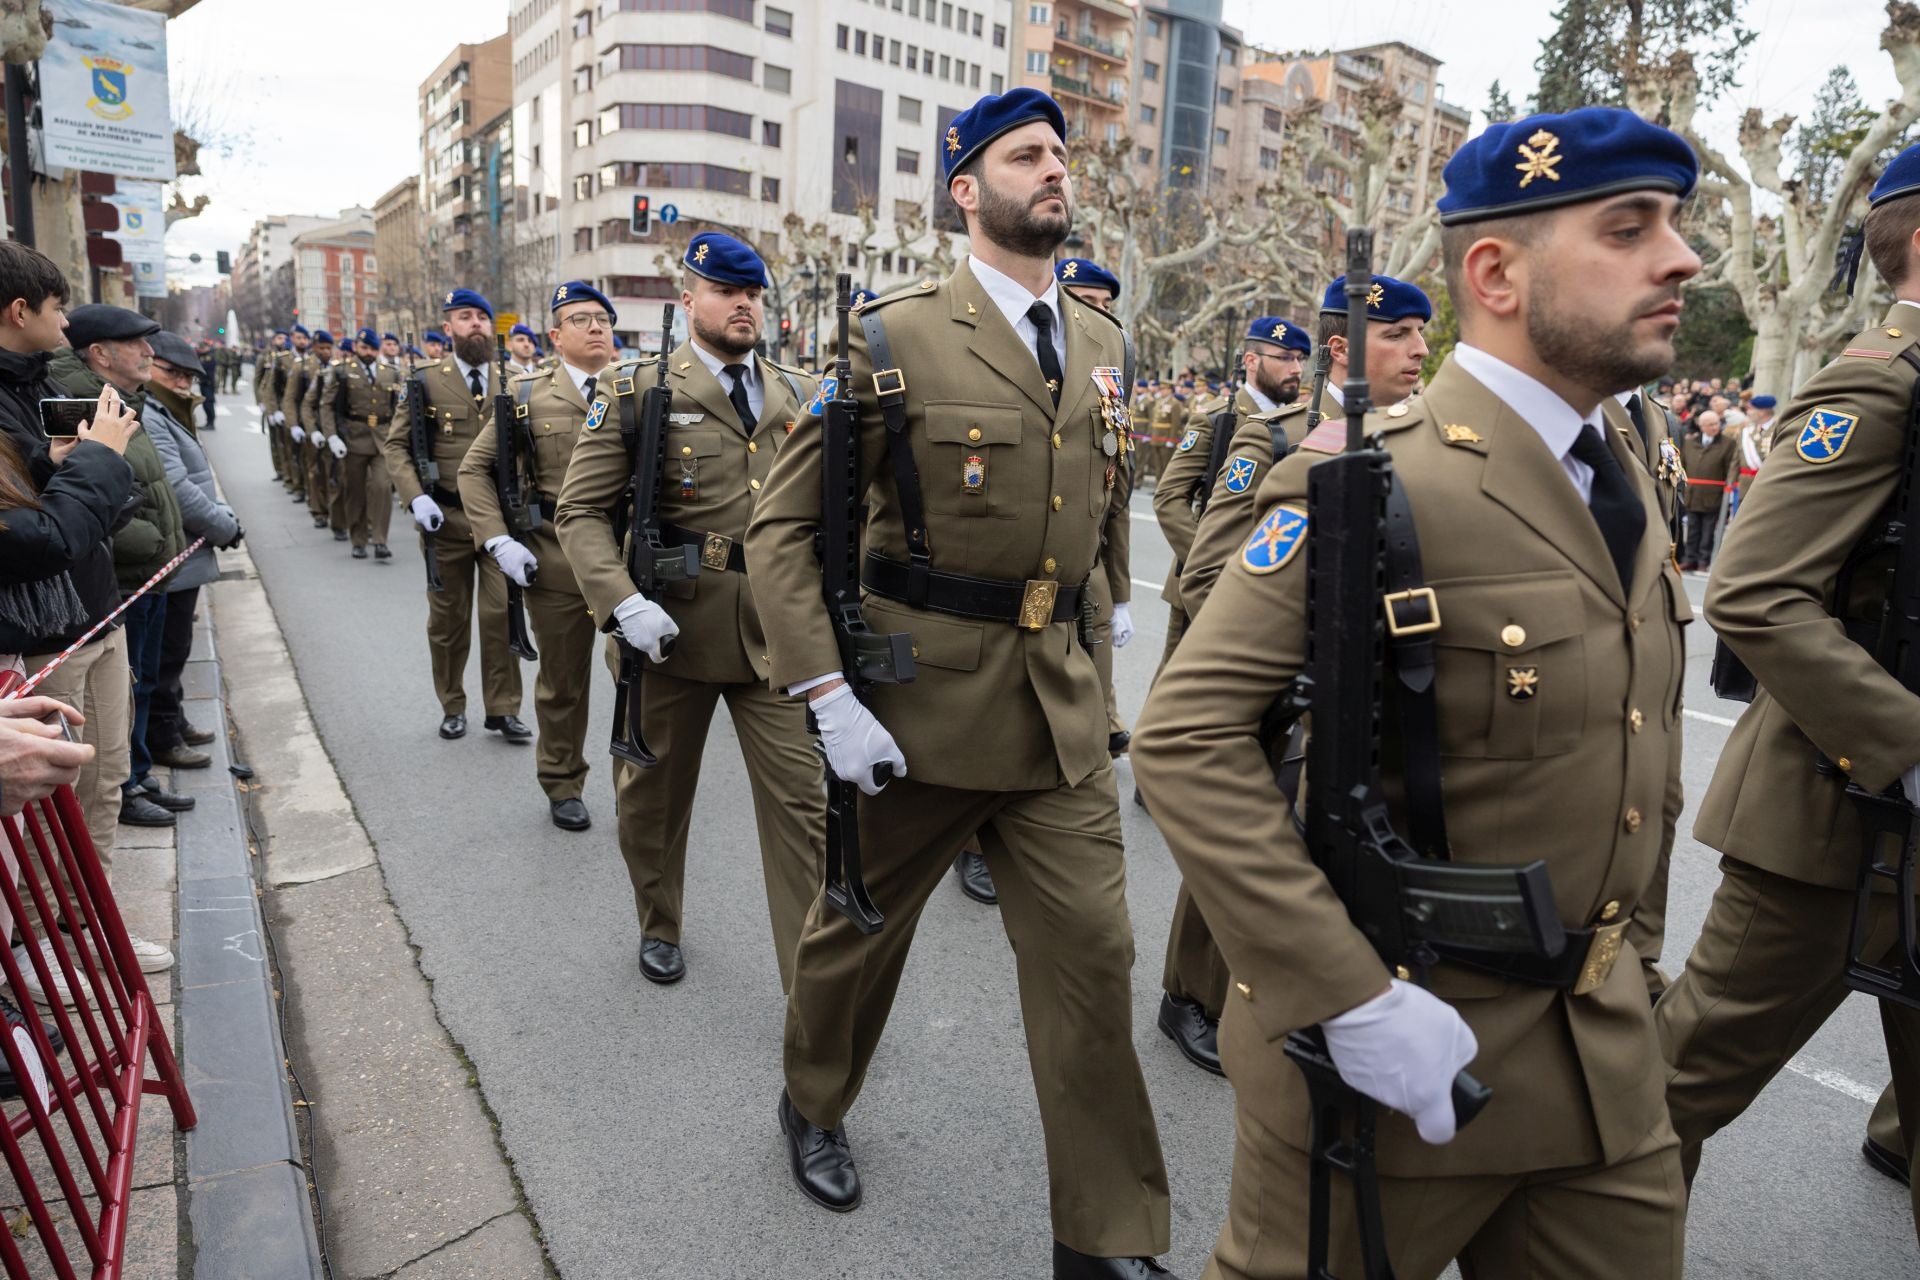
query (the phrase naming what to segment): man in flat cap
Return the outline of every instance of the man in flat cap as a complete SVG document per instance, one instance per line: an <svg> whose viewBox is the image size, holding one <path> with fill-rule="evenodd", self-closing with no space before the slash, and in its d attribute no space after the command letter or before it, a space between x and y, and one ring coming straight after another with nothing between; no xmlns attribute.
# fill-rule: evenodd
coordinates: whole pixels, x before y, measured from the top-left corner
<svg viewBox="0 0 1920 1280"><path fill-rule="evenodd" d="M1717 556L1705 603L1705 619L1758 685L1751 704L1732 731L1696 818L1694 837L1722 853L1722 879L1685 970L1660 1000L1655 1016L1670 1070L1666 1095L1690 1180L1705 1140L1737 1118L1848 995L1845 972L1867 819L1878 806L1906 825L1920 796L1920 694L1889 672L1876 655L1897 563L1913 546L1889 550L1884 537L1904 487L1920 352L1920 145L1901 151L1871 190L1865 249L1897 299L1882 320L1856 336L1782 405L1772 445ZM1882 998L1878 1009L1892 1069L1898 1125L1889 1124L1884 1096L1869 1134L1868 1158L1885 1171L1908 1171L1920 1125L1920 1009ZM1864 909L1858 959L1884 968L1902 965L1896 894L1873 891Z"/></svg>
<svg viewBox="0 0 1920 1280"><path fill-rule="evenodd" d="M672 398L660 512L667 543L701 548L701 573L650 601L635 590L615 530L633 462L623 433L638 411L638 396L658 379L658 360L622 363L604 396L612 407L579 443L561 500L559 532L601 630L619 633L652 660L640 685L644 733L661 762L649 770L618 761L614 765L621 851L633 886L641 934L639 969L656 985L677 982L687 970L682 944L685 860L704 745L716 704L724 698L740 743L752 793L775 955L783 991L788 987L801 927L822 877L825 815L822 769L808 736L802 702L768 685L770 647L742 550L749 519L762 501L769 474L816 387L807 375L754 354L764 327L765 265L751 246L721 232L694 235L684 255L681 306L688 320L688 340L664 357ZM672 652L661 661L660 637L678 636Z"/></svg>
<svg viewBox="0 0 1920 1280"><path fill-rule="evenodd" d="M510 742L529 742L534 734L518 717L522 696L521 666L508 647L506 583L497 564L477 547L458 487L457 473L469 447L492 416L491 394L499 390L493 356L491 305L473 289L455 288L442 298L443 321L455 336L455 353L421 366L410 375L422 388L431 458L415 460L407 414L397 413L385 440L389 476L424 537L432 540L445 590L428 593L428 642L436 695L444 715L438 730L444 739L459 739L467 732L465 677L477 601L485 727ZM420 462L430 462L439 475L430 490L422 485Z"/></svg>
<svg viewBox="0 0 1920 1280"><path fill-rule="evenodd" d="M1156 1123L1132 1041L1130 974L1133 938L1123 894L1124 858L1103 695L1077 619L1117 483L1131 361L1125 334L1106 312L1063 296L1051 259L1071 228L1073 195L1061 109L1045 93L1024 88L982 98L937 134L948 188L965 219L972 253L948 276L864 305L849 350L868 500L863 577L866 622L878 633L910 632L917 654L914 682L874 687L871 710L853 695L823 603L813 537L821 524L821 420L806 413L782 452L748 534L748 558L767 625L774 686L808 697L831 770L865 792L858 813L866 883L886 924L869 935L816 897L794 963L780 1119L792 1173L805 1194L831 1210L855 1209L862 1193L842 1120L855 1101L883 1029L921 910L967 836L979 832L1014 952L1048 1157L1055 1277L1141 1277L1165 1273L1151 1258L1169 1249L1169 1203Z"/></svg>
<svg viewBox="0 0 1920 1280"><path fill-rule="evenodd" d="M339 466L343 521L351 538L353 559L366 559L370 541L374 558L382 561L392 557L386 542L392 513L391 488L383 448L392 426L396 403L403 381L398 371L378 362L379 334L365 327L354 336L351 352L343 352L330 371L320 402L320 418L330 450Z"/></svg>
<svg viewBox="0 0 1920 1280"><path fill-rule="evenodd" d="M1458 1258L1463 1276L1679 1275L1684 1251L1678 1143L1666 1116L1647 991L1625 930L1671 831L1660 810L1676 804L1685 594L1669 560L1658 497L1614 396L1669 368L1683 284L1701 265L1677 227L1698 166L1684 140L1623 110L1590 108L1489 126L1447 164L1441 252L1462 338L1425 393L1372 417L1410 511L1394 560L1418 585L1387 621L1430 637L1429 682L1419 678L1424 647L1396 654L1388 684L1432 691L1426 712L1387 715L1380 781L1392 824L1418 852L1462 862L1545 862L1567 947L1552 959L1450 947L1419 983L1387 966L1308 853L1263 748L1262 721L1303 670L1310 615L1304 550L1323 511L1308 502L1308 470L1344 447L1344 428L1311 432L1260 483L1257 529L1225 566L1149 698L1134 739L1135 771L1153 809L1182 815L1164 834L1233 974L1218 1044L1236 1099L1236 1151L1230 1204L1207 1274L1229 1280L1307 1276L1308 1090L1282 1048L1286 1033L1318 1023L1342 1081L1382 1107L1375 1145L1385 1258L1402 1280L1431 1280ZM1359 1276L1362 1244L1347 1180L1336 1172L1328 1270ZM1451 1092L1463 1067L1491 1088L1492 1100L1473 1125L1458 1130Z"/></svg>

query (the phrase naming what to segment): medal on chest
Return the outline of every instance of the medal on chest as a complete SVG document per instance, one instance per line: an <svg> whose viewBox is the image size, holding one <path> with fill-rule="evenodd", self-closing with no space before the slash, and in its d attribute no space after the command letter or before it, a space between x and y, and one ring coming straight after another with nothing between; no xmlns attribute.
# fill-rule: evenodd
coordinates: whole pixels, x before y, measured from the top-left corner
<svg viewBox="0 0 1920 1280"><path fill-rule="evenodd" d="M682 500L692 500L698 498L697 459L687 458L681 461L681 472L679 482L679 495Z"/></svg>
<svg viewBox="0 0 1920 1280"><path fill-rule="evenodd" d="M986 481L986 463L983 455L976 454L967 456L963 461L961 473L962 492L971 495L983 495Z"/></svg>
<svg viewBox="0 0 1920 1280"><path fill-rule="evenodd" d="M1099 398L1100 413L1105 429L1101 442L1102 451L1111 459L1122 455L1129 447L1130 419L1121 384L1121 370L1111 367L1096 367L1090 374ZM1109 477L1113 473L1110 464Z"/></svg>

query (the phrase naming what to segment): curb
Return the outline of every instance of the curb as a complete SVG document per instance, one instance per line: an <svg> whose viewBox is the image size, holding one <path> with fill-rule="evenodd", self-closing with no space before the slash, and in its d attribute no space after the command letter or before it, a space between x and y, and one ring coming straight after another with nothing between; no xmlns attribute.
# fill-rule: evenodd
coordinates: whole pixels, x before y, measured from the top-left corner
<svg viewBox="0 0 1920 1280"><path fill-rule="evenodd" d="M266 1275L323 1279L327 1273L321 1255L289 1088L277 995L268 961L255 858L250 854L243 795L227 768L232 762L229 724L211 620L211 593L202 593L201 606L208 613L183 679L189 719L214 730L209 769L174 772L174 785L198 803L179 817L176 835L179 907L176 1005L184 1075L199 1114L199 1125L185 1135L187 1190L197 1280Z"/></svg>

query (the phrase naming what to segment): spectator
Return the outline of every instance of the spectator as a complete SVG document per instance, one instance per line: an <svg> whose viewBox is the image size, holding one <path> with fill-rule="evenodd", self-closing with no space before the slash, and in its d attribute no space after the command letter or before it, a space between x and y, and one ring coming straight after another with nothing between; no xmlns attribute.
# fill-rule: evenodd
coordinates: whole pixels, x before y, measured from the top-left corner
<svg viewBox="0 0 1920 1280"><path fill-rule="evenodd" d="M1683 467L1687 476L1687 487L1683 499L1686 512L1683 546L1679 554L1678 569L1707 571L1710 567L1717 525L1736 456L1731 439L1723 436L1721 414L1710 408L1700 411L1680 444Z"/></svg>
<svg viewBox="0 0 1920 1280"><path fill-rule="evenodd" d="M212 741L213 734L187 723L182 712L182 676L191 651L194 615L200 588L218 576L214 547L237 546L243 531L232 509L217 498L211 468L191 426L195 401L192 388L206 370L194 351L178 336L164 329L149 340L155 354L142 421L161 457L180 510L183 529L188 540L204 536L208 541L166 583L167 606L153 701L148 713L146 742L152 762L174 768L207 768L212 758L196 747Z"/></svg>
<svg viewBox="0 0 1920 1280"><path fill-rule="evenodd" d="M69 347L55 354L51 370L73 396L92 396L111 384L130 405L145 416L145 384L151 373L152 350L147 340L160 326L135 311L101 304L76 307L67 320ZM192 808L193 800L161 786L152 775L145 737L164 633L167 596L158 587L131 604L123 616L134 683L129 750L129 774L122 787L119 821L133 826L173 826L176 812ZM131 519L113 537L114 558L120 587L127 594L139 589L186 545L179 510L158 450L149 433L141 432L130 440L126 456L133 468L141 503Z"/></svg>

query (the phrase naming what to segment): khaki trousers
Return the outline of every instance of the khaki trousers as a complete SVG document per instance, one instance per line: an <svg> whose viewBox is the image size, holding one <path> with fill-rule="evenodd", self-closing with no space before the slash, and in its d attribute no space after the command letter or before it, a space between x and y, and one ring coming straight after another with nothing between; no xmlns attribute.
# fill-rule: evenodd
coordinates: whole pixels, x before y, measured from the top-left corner
<svg viewBox="0 0 1920 1280"><path fill-rule="evenodd" d="M125 631L116 626L75 653L35 691L79 709L87 722L78 730L81 740L95 747L94 759L81 768L74 787L103 871L110 876L124 782L128 781L132 715L132 678ZM23 891L23 904L28 921L41 937L46 933L30 896ZM23 662L29 675L52 661L56 653L26 656Z"/></svg>
<svg viewBox="0 0 1920 1280"><path fill-rule="evenodd" d="M309 432L302 447L306 464L304 486L309 513L316 517L328 517L332 529L345 528L341 515L339 479L339 465L322 438Z"/></svg>
<svg viewBox="0 0 1920 1280"><path fill-rule="evenodd" d="M344 518L354 546L363 546L370 542L384 545L387 541L393 510L391 487L384 457L378 453L351 453L339 463L344 494Z"/></svg>
<svg viewBox="0 0 1920 1280"><path fill-rule="evenodd" d="M539 654L533 704L538 731L536 763L538 782L550 802L580 797L589 770L584 750L590 707L590 687L597 630L583 598L574 592L536 588L524 589L525 608Z"/></svg>
<svg viewBox="0 0 1920 1280"><path fill-rule="evenodd" d="M1154 1116L1133 1044L1129 976L1135 949L1125 901L1125 869L1113 771L1107 766L1078 786L1018 793L963 790L896 778L876 797L860 800L860 827L866 882L886 924L878 934L864 935L816 896L798 948L785 1037L785 1075L797 1111L822 1128L839 1124L856 1099L886 1023L921 912L967 837L977 832L998 892L1000 914L1015 956L1029 1056L1045 1136L1053 1235L1072 1249L1102 1258L1162 1254L1170 1247L1168 1185Z"/></svg>
<svg viewBox="0 0 1920 1280"><path fill-rule="evenodd" d="M518 714L523 696L520 664L507 647L505 579L491 557L474 547L470 523L461 508L444 506L445 524L432 537L446 591L428 594L428 637L434 685L444 715L464 714L467 704L463 681L473 636L476 576L478 584L478 614L484 707L487 715Z"/></svg>
<svg viewBox="0 0 1920 1280"><path fill-rule="evenodd" d="M1896 1096L1891 1084L1881 1094L1871 1114L1867 1128L1867 1137L1887 1150L1899 1153L1907 1150L1900 1126Z"/></svg>
<svg viewBox="0 0 1920 1280"><path fill-rule="evenodd" d="M716 705L724 698L741 748L752 795L774 945L783 991L791 987L794 956L808 910L821 889L824 866L825 804L823 766L806 728L803 703L757 682L726 684L680 679L649 667L641 682L643 728L648 745L660 759L652 770L614 762L619 843L633 887L642 935L677 944L681 941L686 852L705 742ZM609 667L618 674L618 646L610 639L605 649Z"/></svg>
<svg viewBox="0 0 1920 1280"><path fill-rule="evenodd" d="M1096 562L1087 585L1096 612L1090 635L1093 643L1089 651L1105 696L1110 735L1121 732L1127 727L1118 715L1113 676L1115 650L1112 641L1112 623L1114 605L1103 565Z"/></svg>
<svg viewBox="0 0 1920 1280"><path fill-rule="evenodd" d="M1457 1257L1464 1280L1661 1280L1682 1275L1686 1189L1672 1132L1665 1122L1619 1163L1520 1174L1415 1178L1380 1177L1381 1210L1388 1254L1397 1280L1433 1280ZM1309 1215L1308 1155L1265 1129L1242 1105L1236 1109L1236 1138L1228 1214L1202 1280L1306 1280ZM1337 1172L1332 1179L1330 1265L1336 1276L1363 1275L1351 1183Z"/></svg>
<svg viewBox="0 0 1920 1280"><path fill-rule="evenodd" d="M288 454L288 442L284 427L272 425L266 421L269 411L263 405L262 410L263 431L267 436L275 478L285 482L290 473L291 464Z"/></svg>
<svg viewBox="0 0 1920 1280"><path fill-rule="evenodd" d="M1798 882L1728 857L1721 859L1723 877L1686 968L1655 1007L1655 1023L1669 1068L1667 1100L1689 1182L1697 1169L1703 1142L1738 1117L1850 993L1842 978L1855 893ZM1879 1011L1889 1054L1901 1139L1893 1149L1914 1160L1914 1135L1920 1132L1920 1011L1882 1000ZM1870 914L1866 957L1884 962L1896 945L1895 899L1877 894Z"/></svg>

